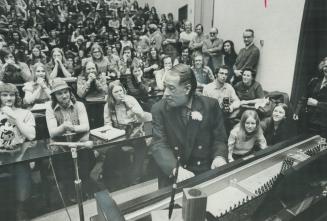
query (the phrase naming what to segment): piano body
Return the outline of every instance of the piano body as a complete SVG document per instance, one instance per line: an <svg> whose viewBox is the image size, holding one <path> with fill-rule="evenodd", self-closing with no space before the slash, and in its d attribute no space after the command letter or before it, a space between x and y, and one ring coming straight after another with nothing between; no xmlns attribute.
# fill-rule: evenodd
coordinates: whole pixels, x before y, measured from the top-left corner
<svg viewBox="0 0 327 221"><path fill-rule="evenodd" d="M319 136L311 136L303 135L283 142L244 158L180 183L175 198L175 203L181 207L183 195L182 189L191 187L199 189L207 194L207 220L231 221L242 220L290 220L304 215L313 209L318 208L321 203L326 206L325 200L327 180L327 164L321 163L327 161L326 141ZM94 220L103 221L127 220L150 221L152 211L167 209L169 204L171 186L126 202L117 206L111 198L109 192L103 191L96 194L98 214ZM310 220L315 220L311 215Z"/></svg>

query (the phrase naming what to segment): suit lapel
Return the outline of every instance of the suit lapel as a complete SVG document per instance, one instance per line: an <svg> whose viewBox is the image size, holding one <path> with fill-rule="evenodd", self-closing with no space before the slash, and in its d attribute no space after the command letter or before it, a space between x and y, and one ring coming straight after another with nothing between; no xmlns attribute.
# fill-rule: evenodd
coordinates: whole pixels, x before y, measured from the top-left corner
<svg viewBox="0 0 327 221"><path fill-rule="evenodd" d="M185 128L184 124L181 119L180 115L179 110L178 108L170 108L166 107L166 111L168 116L167 119L168 127L172 132L177 138L177 140L181 142L181 143L185 143L184 141L186 136L185 135Z"/></svg>
<svg viewBox="0 0 327 221"><path fill-rule="evenodd" d="M197 120L193 120L191 116L190 118L187 125L186 138L185 157L187 159L188 159L193 149L196 137L201 124L201 121ZM192 104L191 113L195 112L199 112L203 117L202 106L200 100L199 101L198 96L194 96L193 99Z"/></svg>

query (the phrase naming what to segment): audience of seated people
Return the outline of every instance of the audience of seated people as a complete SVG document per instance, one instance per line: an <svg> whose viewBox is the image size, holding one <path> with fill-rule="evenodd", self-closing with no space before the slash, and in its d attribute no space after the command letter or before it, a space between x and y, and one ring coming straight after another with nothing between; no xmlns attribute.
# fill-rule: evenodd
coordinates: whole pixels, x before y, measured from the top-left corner
<svg viewBox="0 0 327 221"><path fill-rule="evenodd" d="M1 110L0 114L13 118L17 117L16 112L23 112L24 123L18 125L15 132L20 134L20 142L33 139L34 119L32 114L27 110L20 109L16 86L7 83L15 84L19 87L23 84L22 92L25 106L31 106L37 103L49 101L46 111L46 121L51 138L70 133L85 133L94 128L105 125L121 128L132 123L151 120L151 116L143 110L149 111L154 101L148 98L151 93L165 90L164 77L174 64L181 63L191 66L198 83L197 93L202 93L203 88L203 95L217 99L224 112L226 128L228 133L229 161L235 160L280 141L286 138L288 107L283 104L275 106L271 117L263 119L261 123L258 115L255 110L256 104L264 98L263 87L255 80L260 51L254 44L254 30L246 29L243 34L245 46L237 55L234 48L234 43L230 40L223 41L218 35L218 28L212 27L209 33L205 33L202 24L197 24L193 31L191 21L175 21L172 14L158 16L156 9L147 5L143 8L138 5L136 0L131 4L127 1L98 1L62 1L30 0L28 6L24 7L10 3L10 7L18 10L10 10L2 16L11 22L5 27L0 29L0 80ZM142 165L148 149L144 139L128 143L134 152L133 169L129 182L133 184L142 180ZM71 184L72 171L66 172L72 168L67 159L59 158L54 160L54 164L59 174L59 181L64 181L69 174ZM89 160L81 166L82 176L87 179L94 164L94 152L89 150L81 158ZM14 94L16 101L12 98L10 108L4 107L3 103L5 99L3 92L8 96ZM77 87L70 87L67 78L76 77ZM87 101L90 97L102 99L102 103L93 104ZM241 108L238 121L228 119ZM106 175L110 162L105 161L103 175ZM307 104L321 109L320 101ZM108 152L106 157L109 161L112 157ZM21 172L13 170L18 177ZM24 197L18 201L25 201L28 197ZM19 12L25 16L14 15ZM27 166L24 173L29 174ZM19 189L26 192L29 186L24 189ZM245 110L252 105L252 110ZM100 122L91 123L96 120Z"/></svg>

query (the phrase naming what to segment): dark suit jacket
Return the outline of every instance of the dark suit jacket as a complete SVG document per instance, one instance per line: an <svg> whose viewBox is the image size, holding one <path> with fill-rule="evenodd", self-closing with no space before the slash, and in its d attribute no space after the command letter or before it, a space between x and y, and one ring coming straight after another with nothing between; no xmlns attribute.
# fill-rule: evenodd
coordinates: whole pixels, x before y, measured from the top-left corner
<svg viewBox="0 0 327 221"><path fill-rule="evenodd" d="M327 128L327 87L325 87L321 88L323 78L312 78L308 85L307 94L307 95L302 97L299 101L296 108L295 113L298 114L302 111L303 107L306 107L309 115L309 122L313 125L318 125L318 126L323 128ZM308 97L311 97L317 100L318 100L318 104L316 107L308 106L306 105Z"/></svg>
<svg viewBox="0 0 327 221"><path fill-rule="evenodd" d="M227 137L224 125L223 115L217 100L207 97L194 95L192 103L192 112L196 111L200 112L203 117L202 121L194 120L190 119L187 125L184 124L181 117L181 108L169 108L164 99L152 106L153 124L153 136L151 146L153 157L164 174L168 177L176 166L176 156L180 155L180 165L196 174L209 170L213 159L218 155L227 159Z"/></svg>

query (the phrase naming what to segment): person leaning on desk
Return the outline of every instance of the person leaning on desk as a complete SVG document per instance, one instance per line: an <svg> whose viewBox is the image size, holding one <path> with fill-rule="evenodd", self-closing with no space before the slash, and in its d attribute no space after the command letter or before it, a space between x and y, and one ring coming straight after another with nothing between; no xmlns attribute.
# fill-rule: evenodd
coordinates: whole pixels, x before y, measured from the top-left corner
<svg viewBox="0 0 327 221"><path fill-rule="evenodd" d="M76 100L69 87L63 79L59 78L55 78L52 82L50 105L46 105L46 121L51 139L57 139L66 135L77 134L85 135L82 139L88 140L88 133L90 129L86 109L83 103ZM74 172L73 161L70 152L66 154L60 154L53 157L53 164L59 181L63 184L65 196L71 197L70 200L73 200L72 196L74 195L73 186ZM87 183L90 171L94 165L95 159L93 151L89 149L83 149L78 152L78 156L81 178L86 185Z"/></svg>
<svg viewBox="0 0 327 221"><path fill-rule="evenodd" d="M151 121L152 117L149 113L144 111L138 102L135 98L131 96L126 94L126 90L118 80L117 80L110 83L109 85L107 102L104 107L104 126L111 126L120 129L125 129L129 126L133 126L133 124L147 121ZM134 149L134 159L131 168L130 180L128 181L132 184L135 184L142 180L142 170L144 161L148 148L146 144L145 139L133 139L135 140L126 141L120 149L125 150L131 147ZM107 158L104 162L103 168L104 172L103 175L106 180L110 174L107 169L113 169L109 167L110 163L110 153L107 152Z"/></svg>
<svg viewBox="0 0 327 221"><path fill-rule="evenodd" d="M21 108L21 99L15 85L8 83L0 83L0 152L6 152L6 154L17 151L19 147L15 145L21 144L27 140L33 140L35 137L35 121L31 112ZM26 208L31 192L31 172L28 163L11 164L9 167L2 167L0 170L0 174L9 172L15 179L15 185L17 205L16 218L20 220L26 219L25 206Z"/></svg>
<svg viewBox="0 0 327 221"><path fill-rule="evenodd" d="M160 169L158 178L160 188L165 186L171 184L173 174L176 169L177 161L177 157L180 156L180 164L177 182L193 177L193 176L226 164L227 156L227 136L225 131L223 115L217 100L195 94L197 84L196 79L192 70L189 66L182 64L178 64L171 69L167 74L164 80L164 98L152 107L153 125L153 136L151 144L152 154Z"/></svg>

